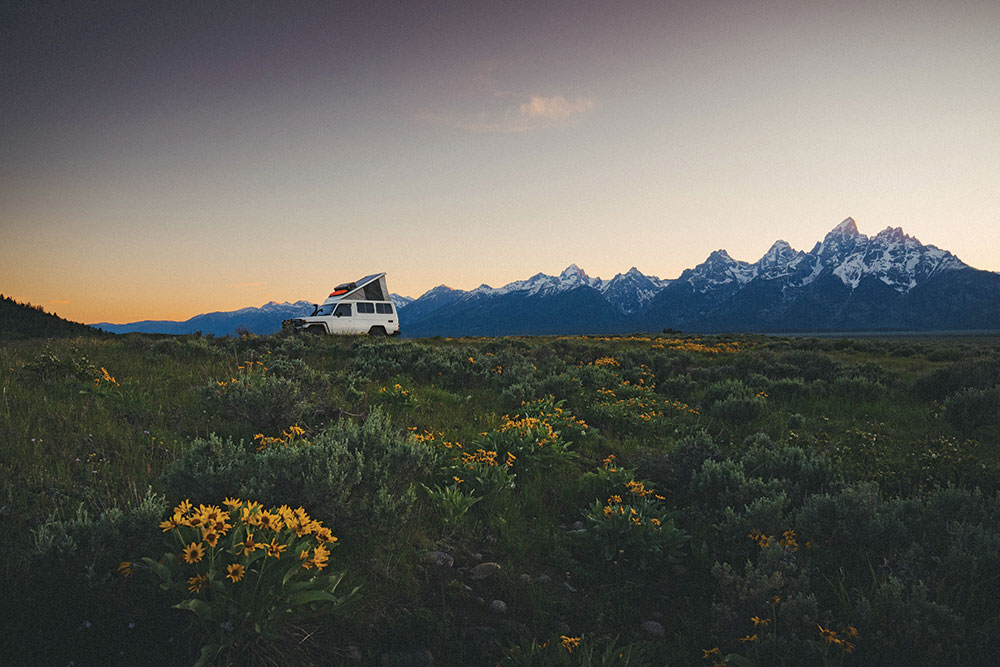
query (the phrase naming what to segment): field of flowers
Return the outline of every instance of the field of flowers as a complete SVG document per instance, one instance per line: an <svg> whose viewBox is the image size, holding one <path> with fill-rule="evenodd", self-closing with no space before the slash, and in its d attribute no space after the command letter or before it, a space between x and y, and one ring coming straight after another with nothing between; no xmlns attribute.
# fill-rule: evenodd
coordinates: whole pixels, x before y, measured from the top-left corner
<svg viewBox="0 0 1000 667"><path fill-rule="evenodd" d="M117 337L11 341L0 344L0 500L3 600L0 663L62 665L782 665L990 665L1000 661L1000 341L993 339L825 339L675 335L389 340L360 337Z"/></svg>

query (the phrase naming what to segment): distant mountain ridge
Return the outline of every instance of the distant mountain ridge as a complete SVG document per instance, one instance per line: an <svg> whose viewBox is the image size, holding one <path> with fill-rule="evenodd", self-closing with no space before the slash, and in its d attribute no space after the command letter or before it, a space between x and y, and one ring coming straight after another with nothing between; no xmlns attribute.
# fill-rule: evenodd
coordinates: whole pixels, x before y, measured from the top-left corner
<svg viewBox="0 0 1000 667"><path fill-rule="evenodd" d="M313 302L303 301L278 303L272 301L260 307L249 307L233 311L201 314L184 321L156 320L146 320L124 324L98 323L89 325L113 333L131 333L136 332L149 333L186 334L200 332L206 335L224 336L233 335L243 330L263 335L275 333L280 330L282 320L307 315L312 312Z"/></svg>
<svg viewBox="0 0 1000 667"><path fill-rule="evenodd" d="M440 285L415 298L392 294L404 336L434 336L611 333L673 329L708 332L907 329L918 330L1000 329L1000 274L971 268L949 252L920 242L897 228L888 227L871 238L859 232L855 220L847 217L808 252L793 249L787 242L778 239L757 262L736 261L723 248L710 253L706 260L672 280L645 275L634 267L607 280L591 277L574 263L555 276L542 273L495 288L484 284L470 291ZM267 335L280 329L281 320L308 314L313 304L300 301L196 316L184 322L149 321L120 325L104 323L93 325L116 333L135 331L229 335L243 329Z"/></svg>
<svg viewBox="0 0 1000 667"><path fill-rule="evenodd" d="M568 312L560 322L564 333L654 331L670 328L697 331L736 331L850 329L1000 329L1000 274L973 269L947 251L921 243L898 228L888 228L871 237L860 233L853 218L846 218L808 252L797 251L780 239L754 264L733 259L724 249L713 251L703 262L671 281L644 275L634 268L607 281L590 277L573 263L557 277L541 274L497 288L484 285L470 292L438 286L403 307L400 317L405 335L490 335L547 333L552 329L555 311L561 307ZM574 292L590 290L603 297L603 303ZM589 300L592 306L568 308L569 303Z"/></svg>

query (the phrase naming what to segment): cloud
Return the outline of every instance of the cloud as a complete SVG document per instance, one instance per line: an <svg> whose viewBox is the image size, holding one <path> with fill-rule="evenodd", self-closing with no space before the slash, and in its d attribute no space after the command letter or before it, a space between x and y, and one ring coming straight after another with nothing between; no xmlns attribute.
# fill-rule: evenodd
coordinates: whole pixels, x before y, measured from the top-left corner
<svg viewBox="0 0 1000 667"><path fill-rule="evenodd" d="M266 285L266 282L262 281L256 281L258 282L238 283L234 283L227 286L230 288L245 288L258 287Z"/></svg>
<svg viewBox="0 0 1000 667"><path fill-rule="evenodd" d="M523 96L504 93L490 95L495 105L490 109L482 109L474 112L450 111L419 114L424 120L443 124L474 132L503 133L518 133L564 125L574 118L594 108L595 103L592 99L579 97L571 101L561 95L549 96L533 96L525 102ZM495 103L502 100L501 105Z"/></svg>
<svg viewBox="0 0 1000 667"><path fill-rule="evenodd" d="M593 108L594 104L593 100L578 97L572 102L560 95L550 97L532 97L531 101L520 105L520 114L535 119L542 119L552 122L562 122L577 114L583 113Z"/></svg>
<svg viewBox="0 0 1000 667"><path fill-rule="evenodd" d="M49 301L50 304L59 305L66 305L72 303L72 302L68 300L58 299L53 299Z"/></svg>

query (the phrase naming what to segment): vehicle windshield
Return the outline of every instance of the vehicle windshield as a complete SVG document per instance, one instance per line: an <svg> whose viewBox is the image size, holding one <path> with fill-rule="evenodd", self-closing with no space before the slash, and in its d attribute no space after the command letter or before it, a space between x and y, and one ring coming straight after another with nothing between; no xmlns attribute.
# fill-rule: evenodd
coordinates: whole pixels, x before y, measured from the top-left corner
<svg viewBox="0 0 1000 667"><path fill-rule="evenodd" d="M313 316L323 316L332 314L335 304L324 304L319 306L313 314Z"/></svg>

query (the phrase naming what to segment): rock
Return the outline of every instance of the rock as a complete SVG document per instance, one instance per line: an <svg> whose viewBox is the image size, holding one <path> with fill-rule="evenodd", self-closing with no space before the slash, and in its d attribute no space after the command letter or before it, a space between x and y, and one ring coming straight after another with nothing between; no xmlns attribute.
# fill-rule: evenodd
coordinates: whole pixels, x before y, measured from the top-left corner
<svg viewBox="0 0 1000 667"><path fill-rule="evenodd" d="M482 554L477 552L470 555L473 560L479 561L483 561L483 556Z"/></svg>
<svg viewBox="0 0 1000 667"><path fill-rule="evenodd" d="M571 527L572 530L582 530L586 527L583 521L577 520L579 521L574 522Z"/></svg>
<svg viewBox="0 0 1000 667"><path fill-rule="evenodd" d="M656 621L648 620L641 624L640 629L645 636L652 638L663 638L665 635L665 630L663 625Z"/></svg>
<svg viewBox="0 0 1000 667"><path fill-rule="evenodd" d="M521 582L526 583L531 583L533 579L532 579L531 575L526 573L522 573L519 578Z"/></svg>
<svg viewBox="0 0 1000 667"><path fill-rule="evenodd" d="M577 589L568 582L564 582L564 588L571 593L576 593Z"/></svg>
<svg viewBox="0 0 1000 667"><path fill-rule="evenodd" d="M497 614L505 614L507 611L507 605L504 601L496 599L498 600L492 600L489 606L490 611Z"/></svg>
<svg viewBox="0 0 1000 667"><path fill-rule="evenodd" d="M454 557L446 552L442 551L431 551L424 554L423 558L424 562L440 567L451 568L454 564Z"/></svg>
<svg viewBox="0 0 1000 667"><path fill-rule="evenodd" d="M500 564L493 562L485 562L476 566L469 571L469 578L473 580L483 580L496 574L501 568Z"/></svg>
<svg viewBox="0 0 1000 667"><path fill-rule="evenodd" d="M534 583L539 584L546 585L552 583L552 578L548 575L544 574L537 577L534 581Z"/></svg>

